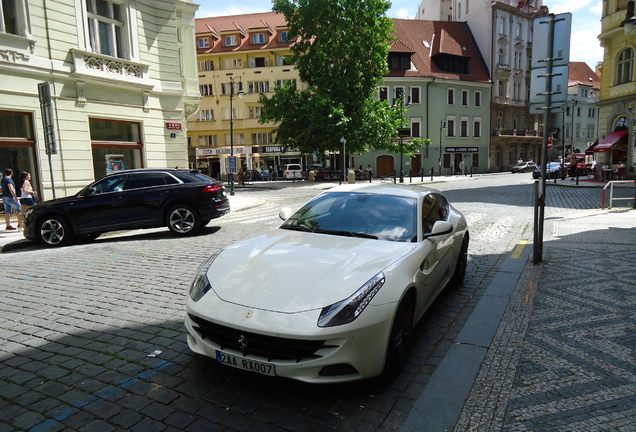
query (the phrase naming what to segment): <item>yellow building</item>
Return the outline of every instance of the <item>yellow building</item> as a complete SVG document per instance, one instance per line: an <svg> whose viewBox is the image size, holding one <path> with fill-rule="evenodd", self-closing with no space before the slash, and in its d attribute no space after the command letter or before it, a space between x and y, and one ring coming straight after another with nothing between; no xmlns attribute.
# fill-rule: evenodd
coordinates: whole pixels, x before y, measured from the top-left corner
<svg viewBox="0 0 636 432"><path fill-rule="evenodd" d="M604 49L604 56L602 66L600 95L599 132L599 142L594 148L595 155L598 161L597 165L608 162L614 169L624 162L626 166L624 174L624 178L636 178L636 168L635 133L634 115L636 111L636 92L635 69L634 65L636 49L636 31L626 32L622 22L626 20L628 4L632 3L633 8L633 0L603 0L602 29L599 38Z"/></svg>
<svg viewBox="0 0 636 432"><path fill-rule="evenodd" d="M200 92L203 97L198 115L188 123L189 161L191 168L198 168L216 178L225 178L229 170L229 155L237 156L237 167L263 171L290 163L305 163L298 152L281 152L281 147L274 145L273 126L259 124L262 108L258 101L261 92L271 97L275 87L292 79L300 89L299 74L294 65L290 63L290 42L287 38L288 26L283 14L270 12L242 15L196 19L196 34Z"/></svg>

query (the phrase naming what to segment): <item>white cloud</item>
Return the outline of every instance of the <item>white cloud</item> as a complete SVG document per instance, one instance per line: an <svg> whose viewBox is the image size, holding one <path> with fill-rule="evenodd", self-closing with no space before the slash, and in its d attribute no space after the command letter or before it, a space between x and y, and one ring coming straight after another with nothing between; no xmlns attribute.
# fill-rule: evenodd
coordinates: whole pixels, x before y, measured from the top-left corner
<svg viewBox="0 0 636 432"><path fill-rule="evenodd" d="M413 19L415 15L414 13L411 13L410 9L404 8L397 10L390 9L387 13L387 16L400 19Z"/></svg>
<svg viewBox="0 0 636 432"><path fill-rule="evenodd" d="M584 8L588 5L594 1L592 0L556 0L552 1L543 1L549 7L550 13L561 14L559 13L573 12L580 9Z"/></svg>
<svg viewBox="0 0 636 432"><path fill-rule="evenodd" d="M597 4L590 7L589 11L596 16L598 16L600 20L600 18L602 15L602 1L598 1Z"/></svg>

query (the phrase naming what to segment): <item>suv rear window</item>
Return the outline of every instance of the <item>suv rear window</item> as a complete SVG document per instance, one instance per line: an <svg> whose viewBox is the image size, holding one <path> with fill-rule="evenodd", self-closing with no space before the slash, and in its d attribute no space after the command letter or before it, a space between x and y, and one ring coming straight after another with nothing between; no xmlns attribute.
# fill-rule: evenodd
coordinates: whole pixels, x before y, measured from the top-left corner
<svg viewBox="0 0 636 432"><path fill-rule="evenodd" d="M200 182L209 183L215 181L207 176L200 173L189 172L185 171L172 171L169 173L176 177L180 180L185 183L202 183Z"/></svg>

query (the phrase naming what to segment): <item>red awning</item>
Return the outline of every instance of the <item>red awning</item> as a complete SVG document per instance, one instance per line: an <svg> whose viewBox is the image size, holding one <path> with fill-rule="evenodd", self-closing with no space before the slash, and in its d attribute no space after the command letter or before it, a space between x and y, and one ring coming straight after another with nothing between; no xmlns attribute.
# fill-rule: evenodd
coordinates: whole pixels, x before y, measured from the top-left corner
<svg viewBox="0 0 636 432"><path fill-rule="evenodd" d="M584 153L587 154L593 154L595 147L599 144L598 140L596 141L586 149Z"/></svg>
<svg viewBox="0 0 636 432"><path fill-rule="evenodd" d="M611 147L624 137L629 131L619 131L617 132L613 132L608 135L604 140L594 147L594 152L606 152L610 151Z"/></svg>

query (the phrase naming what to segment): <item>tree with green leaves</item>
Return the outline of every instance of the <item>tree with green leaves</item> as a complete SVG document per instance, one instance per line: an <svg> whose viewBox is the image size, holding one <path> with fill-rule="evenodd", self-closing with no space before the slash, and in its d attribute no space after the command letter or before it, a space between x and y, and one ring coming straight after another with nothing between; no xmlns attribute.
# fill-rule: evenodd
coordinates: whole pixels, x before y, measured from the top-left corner
<svg viewBox="0 0 636 432"><path fill-rule="evenodd" d="M391 4L385 0L274 0L273 10L284 14L290 28L289 37L295 40L291 50L301 81L307 84L307 89L300 90L292 83L277 87L272 98L261 94L260 101L264 108L260 123L277 123L276 140L285 149L292 148L304 153L342 150L341 138L346 139L347 153L364 153L373 149L383 149L393 152L400 152L400 142L391 142L404 121L404 103L392 108L387 101L381 101L376 98L377 88L388 71L389 42L394 22L385 15ZM405 143L402 150L406 154L412 154L420 146Z"/></svg>

